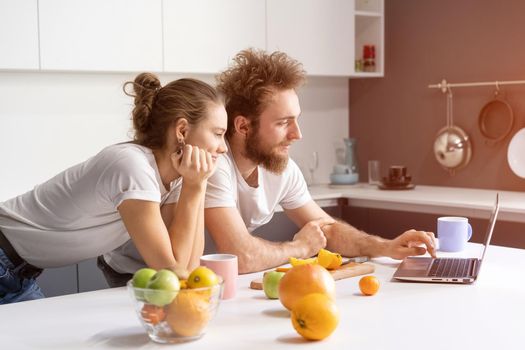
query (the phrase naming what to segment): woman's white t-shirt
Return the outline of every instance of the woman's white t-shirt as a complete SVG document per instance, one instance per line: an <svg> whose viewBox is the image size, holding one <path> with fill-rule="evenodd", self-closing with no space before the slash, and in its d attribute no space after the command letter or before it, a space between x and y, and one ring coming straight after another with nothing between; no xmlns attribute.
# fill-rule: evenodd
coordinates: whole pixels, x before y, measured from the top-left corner
<svg viewBox="0 0 525 350"><path fill-rule="evenodd" d="M9 240L20 256L32 265L43 268L63 266L101 255L118 247L130 239L117 209L124 200L135 199L163 203L176 201L171 195L172 190L167 191L162 183L156 162L151 149L131 143L123 143L107 147L93 157L64 171L30 191L0 204L0 229ZM173 182L171 188L175 188L178 184Z"/></svg>

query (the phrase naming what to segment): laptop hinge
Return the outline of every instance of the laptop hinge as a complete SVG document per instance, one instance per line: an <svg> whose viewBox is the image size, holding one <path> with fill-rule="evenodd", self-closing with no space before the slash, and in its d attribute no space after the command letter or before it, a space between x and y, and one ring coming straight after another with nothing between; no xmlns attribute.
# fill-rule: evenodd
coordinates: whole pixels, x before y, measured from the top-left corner
<svg viewBox="0 0 525 350"><path fill-rule="evenodd" d="M477 276L479 264L479 259L472 259L472 263L471 267L470 276L473 277Z"/></svg>

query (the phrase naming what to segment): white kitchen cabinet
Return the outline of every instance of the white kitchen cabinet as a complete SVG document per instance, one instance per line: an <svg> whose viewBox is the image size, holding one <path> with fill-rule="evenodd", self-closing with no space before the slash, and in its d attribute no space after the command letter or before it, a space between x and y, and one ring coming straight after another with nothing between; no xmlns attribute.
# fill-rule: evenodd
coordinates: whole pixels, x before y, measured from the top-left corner
<svg viewBox="0 0 525 350"><path fill-rule="evenodd" d="M38 27L38 11L37 0L0 0L0 69L39 69Z"/></svg>
<svg viewBox="0 0 525 350"><path fill-rule="evenodd" d="M266 36L265 0L191 0L163 0L164 53L164 71L171 72L213 73L221 72L229 64L232 57L240 50L251 47L264 49Z"/></svg>
<svg viewBox="0 0 525 350"><path fill-rule="evenodd" d="M162 25L161 21L162 11L161 0L39 0L41 66L43 70L111 71L162 71Z"/></svg>
<svg viewBox="0 0 525 350"><path fill-rule="evenodd" d="M267 36L268 50L272 51L277 50L283 51L303 63L305 69L309 75L348 76L353 73L354 55L353 35L354 31L354 2L346 0L267 0Z"/></svg>
<svg viewBox="0 0 525 350"><path fill-rule="evenodd" d="M309 75L362 77L383 75L383 0L267 0L267 47L269 51L278 50L286 52L304 64L305 69ZM361 59L364 44L375 46L376 56L376 68L374 72L355 72L356 60Z"/></svg>

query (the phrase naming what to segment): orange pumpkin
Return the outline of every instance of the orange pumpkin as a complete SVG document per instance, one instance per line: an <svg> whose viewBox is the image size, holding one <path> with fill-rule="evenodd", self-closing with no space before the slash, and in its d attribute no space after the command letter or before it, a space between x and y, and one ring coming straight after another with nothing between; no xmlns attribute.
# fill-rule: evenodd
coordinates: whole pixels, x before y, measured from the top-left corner
<svg viewBox="0 0 525 350"><path fill-rule="evenodd" d="M326 295L333 299L335 298L335 282L331 274L326 269L319 265L315 264L308 264L294 267L287 272L282 278L279 284L279 298L281 302L288 310L292 310L297 301L308 294L313 293L321 293Z"/></svg>

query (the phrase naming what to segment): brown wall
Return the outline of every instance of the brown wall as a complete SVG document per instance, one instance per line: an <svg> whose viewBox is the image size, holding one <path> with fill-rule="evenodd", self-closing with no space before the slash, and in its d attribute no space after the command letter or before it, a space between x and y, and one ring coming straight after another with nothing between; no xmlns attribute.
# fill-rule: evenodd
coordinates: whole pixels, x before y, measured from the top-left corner
<svg viewBox="0 0 525 350"><path fill-rule="evenodd" d="M416 184L525 191L525 180L516 176L508 167L506 155L508 143L515 132L525 126L525 85L506 86L502 88L508 101L514 109L515 125L510 136L495 146L487 145L478 128L478 115L483 105L491 99L495 90L491 87L458 88L454 90L454 121L470 135L473 146L473 154L470 164L452 176L442 169L434 158L432 147L434 138L438 130L445 125L445 97L439 90L427 88L428 84L435 84L445 78L450 82L467 82L505 80L525 80L525 0L385 0L385 77L376 79L350 79L350 135L358 139L358 156L362 179L366 178L368 159L380 159L384 173L389 165L402 164L407 166Z"/></svg>

